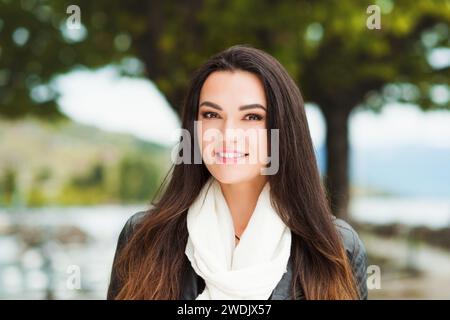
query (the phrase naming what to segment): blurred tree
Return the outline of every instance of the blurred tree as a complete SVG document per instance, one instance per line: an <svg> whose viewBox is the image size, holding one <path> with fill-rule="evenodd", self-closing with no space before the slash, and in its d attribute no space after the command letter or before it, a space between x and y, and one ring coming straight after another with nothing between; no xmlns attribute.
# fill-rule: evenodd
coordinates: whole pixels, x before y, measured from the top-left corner
<svg viewBox="0 0 450 320"><path fill-rule="evenodd" d="M12 205L13 203L14 194L17 193L17 173L15 169L9 167L5 169L1 178L0 185L0 192L1 190L0 197L0 204L7 206Z"/></svg>
<svg viewBox="0 0 450 320"><path fill-rule="evenodd" d="M157 171L153 162L147 158L138 155L128 154L119 162L119 177L118 194L120 199L125 202L139 202L148 199L156 190L159 179Z"/></svg>
<svg viewBox="0 0 450 320"><path fill-rule="evenodd" d="M46 194L46 189L43 185L51 178L52 174L51 168L46 167L41 168L35 173L27 195L26 196L26 202L27 206L34 207L44 206L48 204L48 198Z"/></svg>
<svg viewBox="0 0 450 320"><path fill-rule="evenodd" d="M322 109L327 125L327 165L326 182L333 211L338 216L345 216L349 199L348 160L349 147L347 122L351 111L360 106L378 110L388 101L400 101L417 104L424 109L448 108L448 99L436 98L436 91L448 96L449 66L434 65L432 57L449 51L450 0L397 1L379 0L368 3L357 1L322 1L214 0L187 0L178 2L148 1L75 1L81 10L81 27L78 31L66 27L68 2L60 1L25 0L19 1L0 0L0 114L14 119L30 113L51 118L60 114L56 104L58 93L51 83L51 78L80 66L97 67L114 63L126 74L151 78L166 96L173 108L179 112L187 82L193 70L212 54L237 43L246 43L265 50L279 59L298 83L306 101L315 103ZM373 3L379 5L381 12L381 29L370 30L366 27L367 7Z"/></svg>
<svg viewBox="0 0 450 320"><path fill-rule="evenodd" d="M70 177L66 184L60 189L55 197L50 200L55 203L67 205L80 204L93 204L104 203L112 200L110 194L108 193L105 178L106 172L105 165L99 162L93 164L86 173ZM43 200L42 203L47 204L48 200ZM32 192L30 196L36 196ZM33 206L33 203L29 204Z"/></svg>
<svg viewBox="0 0 450 320"><path fill-rule="evenodd" d="M98 187L103 187L104 185L104 172L105 170L103 164L99 163L96 163L90 170L90 172L86 175L73 177L70 183L75 187L80 188L95 186Z"/></svg>

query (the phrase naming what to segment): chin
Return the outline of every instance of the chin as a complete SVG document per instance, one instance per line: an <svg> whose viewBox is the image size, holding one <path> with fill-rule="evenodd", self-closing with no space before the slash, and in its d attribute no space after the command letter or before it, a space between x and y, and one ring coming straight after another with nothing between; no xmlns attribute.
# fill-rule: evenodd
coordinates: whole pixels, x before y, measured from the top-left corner
<svg viewBox="0 0 450 320"><path fill-rule="evenodd" d="M226 169L210 170L211 173L213 177L221 183L226 184L235 184L250 181L254 179L258 176L258 171L254 174L253 174L247 170L241 169L233 169L229 168L231 169Z"/></svg>

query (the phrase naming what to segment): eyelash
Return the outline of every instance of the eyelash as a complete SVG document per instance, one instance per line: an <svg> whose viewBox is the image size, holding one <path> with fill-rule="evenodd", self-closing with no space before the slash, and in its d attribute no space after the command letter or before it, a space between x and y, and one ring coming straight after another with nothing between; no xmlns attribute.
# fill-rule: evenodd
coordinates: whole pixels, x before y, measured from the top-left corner
<svg viewBox="0 0 450 320"><path fill-rule="evenodd" d="M203 118L208 119L215 119L207 116L210 114L212 114L219 115L215 112L212 112L208 111L207 112L203 112L202 114ZM255 116L258 118L253 120L247 120L250 121L259 121L263 120L263 117L257 114L247 114L246 117L249 116Z"/></svg>

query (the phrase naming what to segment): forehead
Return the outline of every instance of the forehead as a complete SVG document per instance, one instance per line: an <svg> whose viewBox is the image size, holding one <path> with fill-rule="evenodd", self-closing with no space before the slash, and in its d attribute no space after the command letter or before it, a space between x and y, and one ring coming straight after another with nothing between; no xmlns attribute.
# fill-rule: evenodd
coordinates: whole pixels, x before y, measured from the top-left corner
<svg viewBox="0 0 450 320"><path fill-rule="evenodd" d="M224 108L236 108L241 105L258 103L266 107L266 99L263 85L258 76L250 72L238 70L236 71L217 71L210 74L203 84L200 94L200 99L199 104L203 101L208 101L216 103L220 105Z"/></svg>

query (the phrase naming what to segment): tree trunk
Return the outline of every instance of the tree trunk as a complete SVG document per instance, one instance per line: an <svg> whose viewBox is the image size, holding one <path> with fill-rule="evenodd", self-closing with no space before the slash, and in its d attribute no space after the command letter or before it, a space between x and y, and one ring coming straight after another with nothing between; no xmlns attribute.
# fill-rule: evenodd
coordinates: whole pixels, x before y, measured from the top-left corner
<svg viewBox="0 0 450 320"><path fill-rule="evenodd" d="M348 124L350 109L336 107L332 107L323 111L327 127L326 138L326 164L325 185L328 193L331 210L336 217L344 219L348 217L349 193L349 149Z"/></svg>

